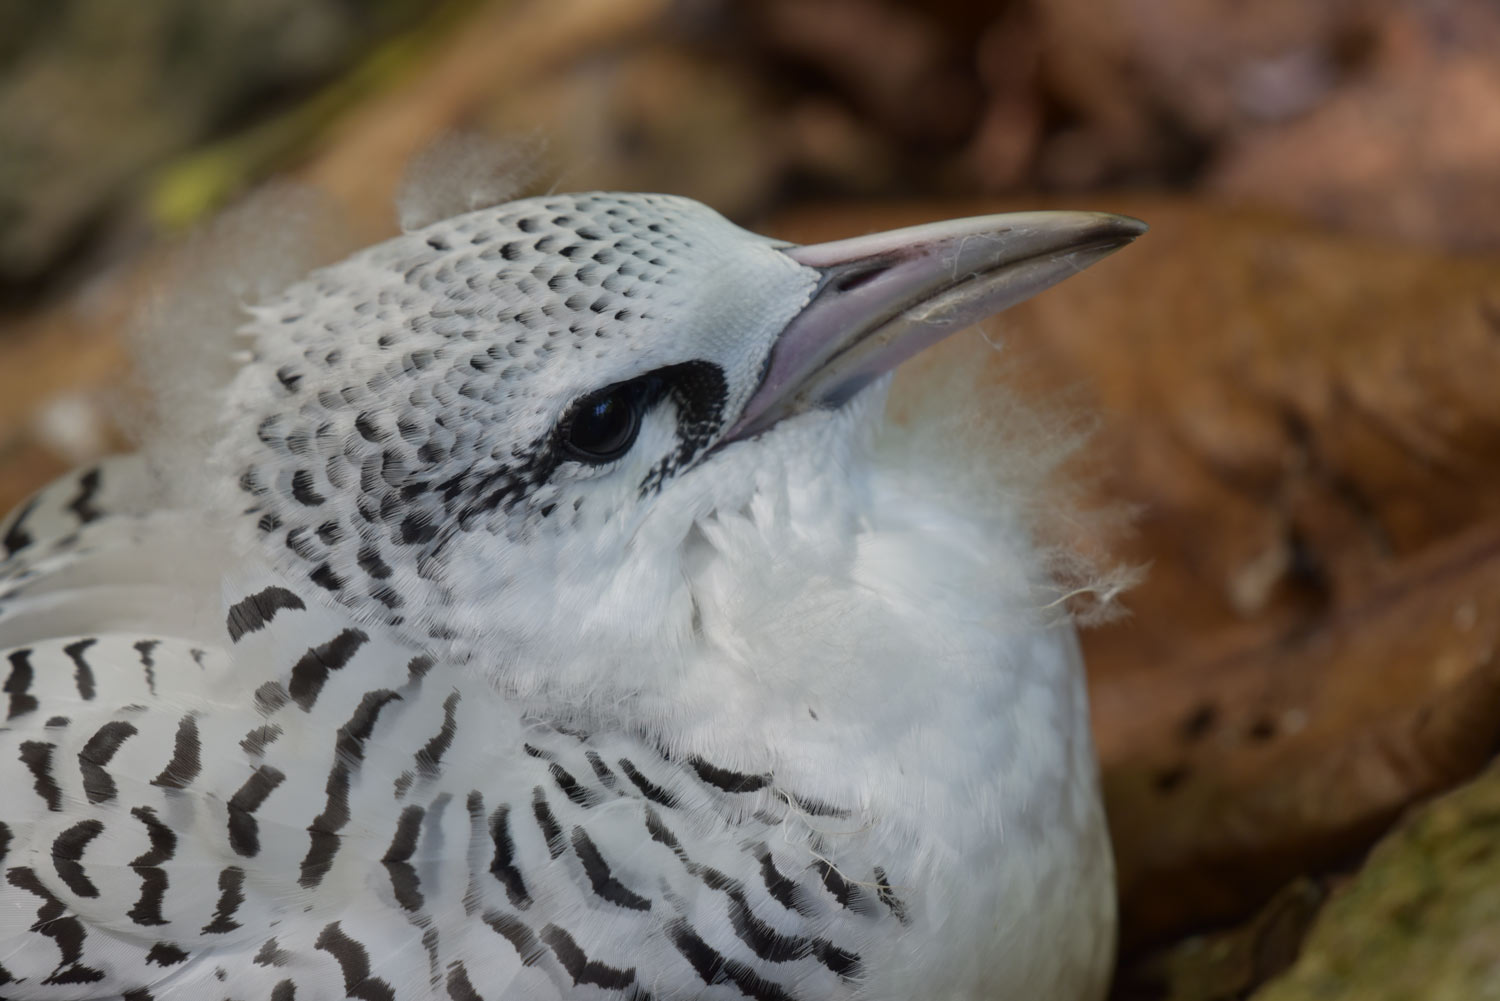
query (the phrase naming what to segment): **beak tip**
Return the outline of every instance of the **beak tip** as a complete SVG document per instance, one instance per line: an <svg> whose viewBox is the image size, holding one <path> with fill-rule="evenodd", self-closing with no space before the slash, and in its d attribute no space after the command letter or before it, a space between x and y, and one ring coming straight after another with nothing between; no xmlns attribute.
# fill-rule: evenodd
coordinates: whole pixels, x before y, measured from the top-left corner
<svg viewBox="0 0 1500 1001"><path fill-rule="evenodd" d="M1094 213L1096 229L1100 243L1113 243L1118 249L1132 242L1149 231L1149 225L1140 219L1130 216L1101 212Z"/></svg>
<svg viewBox="0 0 1500 1001"><path fill-rule="evenodd" d="M1133 240L1147 233L1151 227L1145 222L1135 217L1123 215L1113 215L1112 218L1123 233L1127 241Z"/></svg>
<svg viewBox="0 0 1500 1001"><path fill-rule="evenodd" d="M1084 253L1091 264L1124 248L1149 231L1149 226L1143 221L1133 217L1109 213L1099 212L1095 213L1067 213L1071 217L1068 236L1065 241L1068 251ZM1060 222L1063 216L1059 213Z"/></svg>

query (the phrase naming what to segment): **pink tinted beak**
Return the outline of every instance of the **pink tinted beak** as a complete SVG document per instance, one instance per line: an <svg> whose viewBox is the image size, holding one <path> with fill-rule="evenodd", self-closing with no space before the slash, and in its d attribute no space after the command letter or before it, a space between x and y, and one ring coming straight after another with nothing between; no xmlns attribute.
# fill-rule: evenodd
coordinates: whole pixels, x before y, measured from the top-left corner
<svg viewBox="0 0 1500 1001"><path fill-rule="evenodd" d="M936 223L821 244L782 248L794 261L821 272L821 280L810 300L778 336L761 382L721 443L753 437L784 418L813 409L838 407L867 385L917 353L969 325L1028 298L1091 265L1144 233L1147 227L1137 219L1104 213L1050 211L1001 214Z"/></svg>

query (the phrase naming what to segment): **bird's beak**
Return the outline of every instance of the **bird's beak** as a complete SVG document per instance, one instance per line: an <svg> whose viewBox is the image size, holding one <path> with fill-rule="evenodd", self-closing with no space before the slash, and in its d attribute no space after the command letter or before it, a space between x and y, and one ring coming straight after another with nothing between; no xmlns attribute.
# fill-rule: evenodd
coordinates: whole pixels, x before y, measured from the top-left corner
<svg viewBox="0 0 1500 1001"><path fill-rule="evenodd" d="M822 276L809 301L777 337L761 381L722 443L753 437L784 418L813 409L838 407L875 379L926 348L969 325L1028 298L1105 257L1145 232L1145 224L1133 218L1102 213L1049 211L992 215L924 225L822 244L788 247L781 250L801 265L817 270Z"/></svg>

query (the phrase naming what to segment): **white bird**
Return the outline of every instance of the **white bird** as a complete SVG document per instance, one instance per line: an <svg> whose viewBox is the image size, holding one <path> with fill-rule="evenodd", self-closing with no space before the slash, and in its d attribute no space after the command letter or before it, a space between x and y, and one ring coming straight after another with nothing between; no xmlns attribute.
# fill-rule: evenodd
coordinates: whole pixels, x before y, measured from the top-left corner
<svg viewBox="0 0 1500 1001"><path fill-rule="evenodd" d="M248 357L225 388L206 454L163 467L121 458L54 483L0 524L0 870L0 999L183 1001L636 998L1097 1000L1106 985L1115 937L1112 868L1097 785L1080 660L1070 627L1038 612L1045 571L1018 512L970 509L922 470L874 446L889 370L927 344L1080 270L1144 231L1134 219L1087 213L1003 214L803 247L754 236L688 199L595 193L528 199L456 216L365 250L248 309Z"/></svg>

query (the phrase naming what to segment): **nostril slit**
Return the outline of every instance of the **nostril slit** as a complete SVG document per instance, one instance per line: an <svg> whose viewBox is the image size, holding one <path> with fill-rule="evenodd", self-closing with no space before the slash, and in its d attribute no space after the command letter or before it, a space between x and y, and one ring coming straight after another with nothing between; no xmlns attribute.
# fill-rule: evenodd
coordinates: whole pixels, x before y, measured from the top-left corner
<svg viewBox="0 0 1500 1001"><path fill-rule="evenodd" d="M884 264L868 267L839 276L833 283L834 289L839 292L848 292L867 284L882 275L888 270L889 266Z"/></svg>

